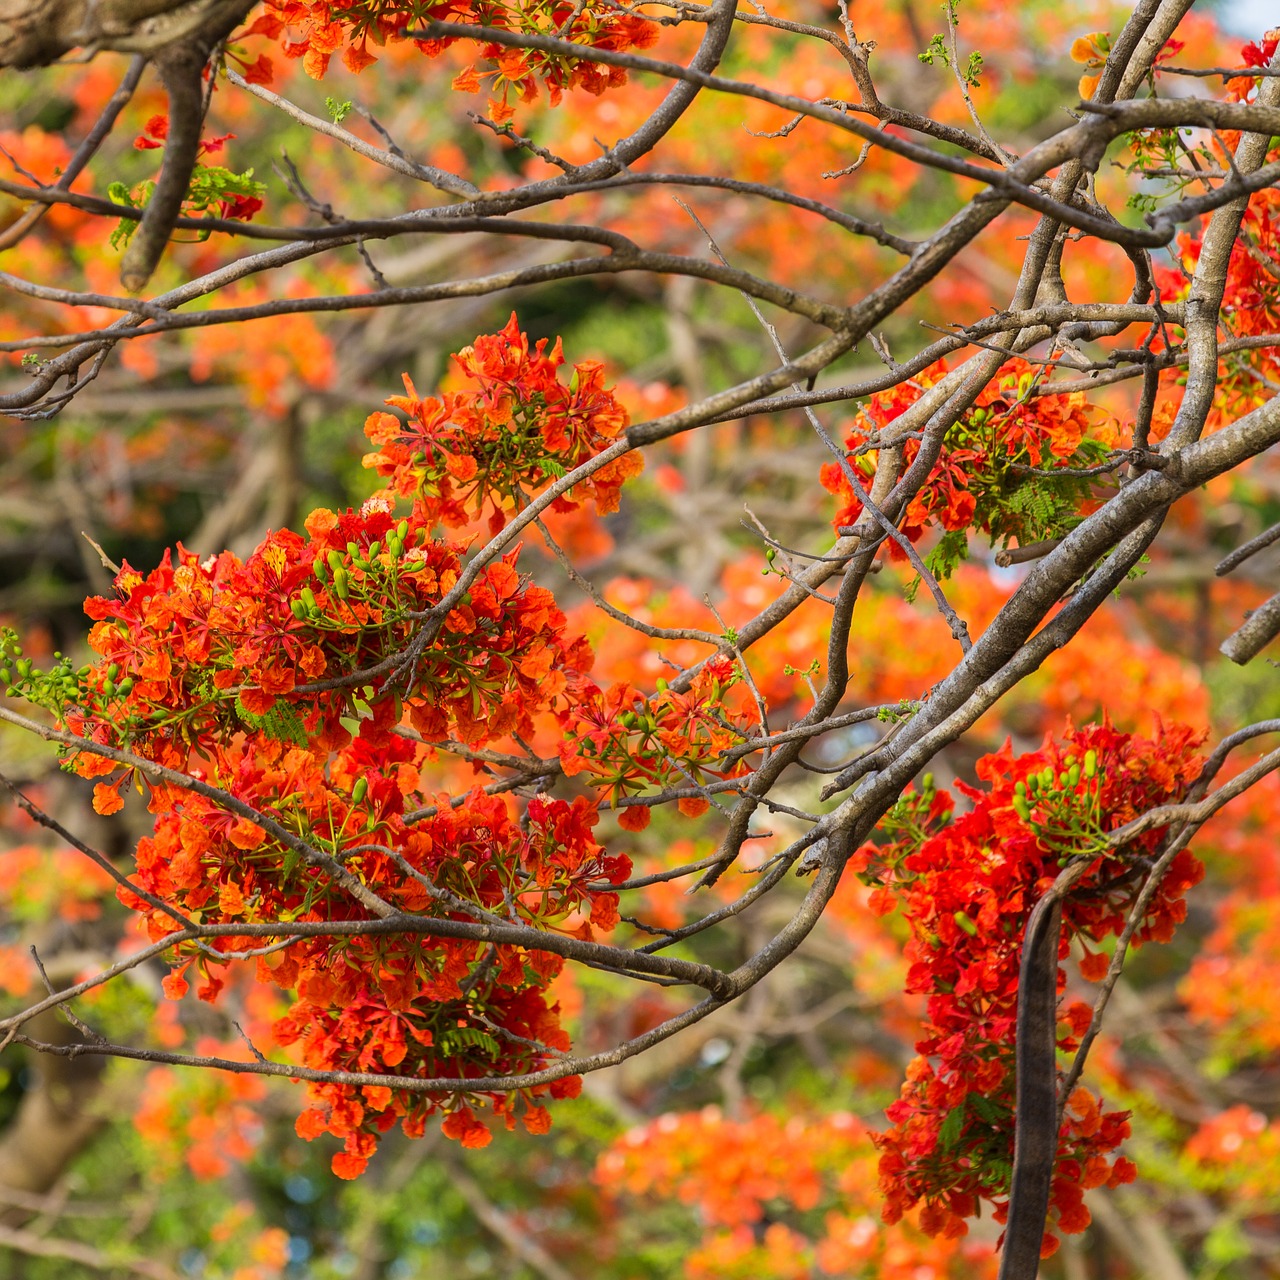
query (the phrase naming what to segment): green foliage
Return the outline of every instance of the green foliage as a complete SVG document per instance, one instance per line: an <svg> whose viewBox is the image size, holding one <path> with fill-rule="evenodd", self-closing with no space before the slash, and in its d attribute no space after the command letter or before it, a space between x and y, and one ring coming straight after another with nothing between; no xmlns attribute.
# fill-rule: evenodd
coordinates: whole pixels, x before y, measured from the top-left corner
<svg viewBox="0 0 1280 1280"><path fill-rule="evenodd" d="M944 66L950 67L950 57L945 45L945 38L940 34L934 34L927 49L917 55L919 62L933 66L935 59L940 59Z"/></svg>
<svg viewBox="0 0 1280 1280"><path fill-rule="evenodd" d="M273 706L264 714L255 714L245 707L241 698L237 696L235 703L235 710L238 717L248 728L262 732L273 741L283 742L302 747L307 745L308 737L303 723L295 707L284 699L277 699Z"/></svg>
<svg viewBox="0 0 1280 1280"><path fill-rule="evenodd" d="M155 184L154 180L147 180L131 188L121 181L113 181L108 188L108 197L113 203L143 209L154 194ZM109 242L112 248L119 249L127 246L137 228L138 220L130 218L122 218L110 235Z"/></svg>
<svg viewBox="0 0 1280 1280"><path fill-rule="evenodd" d="M266 192L265 185L254 180L252 167L238 174L221 166L208 166L197 164L193 171L183 207L184 216L243 217L241 202L259 202ZM108 188L108 196L114 203L144 210L154 194L156 183L149 179L131 187L121 181L113 181ZM122 218L110 236L110 243L113 248L122 248L128 244L138 224L133 218ZM200 242L207 240L212 231L202 229L186 239Z"/></svg>

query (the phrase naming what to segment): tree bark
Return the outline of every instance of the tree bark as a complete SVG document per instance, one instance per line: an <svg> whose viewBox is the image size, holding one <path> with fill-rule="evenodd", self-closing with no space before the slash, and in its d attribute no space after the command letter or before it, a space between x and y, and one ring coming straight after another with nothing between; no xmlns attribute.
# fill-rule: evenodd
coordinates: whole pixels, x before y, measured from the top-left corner
<svg viewBox="0 0 1280 1280"><path fill-rule="evenodd" d="M88 56L103 50L152 56L179 41L186 41L214 30L226 34L252 7L255 0L0 0L0 67L30 68L49 64L78 49Z"/></svg>

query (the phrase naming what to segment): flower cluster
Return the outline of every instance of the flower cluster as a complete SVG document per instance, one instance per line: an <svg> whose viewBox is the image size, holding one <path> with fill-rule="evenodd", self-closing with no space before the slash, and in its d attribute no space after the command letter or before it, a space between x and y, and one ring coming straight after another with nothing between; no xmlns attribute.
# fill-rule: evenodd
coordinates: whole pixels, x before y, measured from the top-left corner
<svg viewBox="0 0 1280 1280"><path fill-rule="evenodd" d="M472 744L531 729L533 713L551 708L592 661L586 641L569 639L551 593L524 581L508 558L488 565L400 680L396 678L395 656L404 654L425 613L456 584L460 570L459 547L428 538L419 512L397 522L390 498L374 497L358 512L314 511L306 522L309 540L287 531L272 533L244 563L229 552L203 562L182 547L145 578L126 566L115 580L116 596L89 600L90 645L100 656L66 706L66 719L78 734L181 768L192 745L223 741L238 732L261 729L267 737L326 749L345 745L351 733L344 723L363 701L383 722L396 723L403 707L412 725L432 740L450 734ZM113 769L99 757L80 754L74 766L88 777Z"/></svg>
<svg viewBox="0 0 1280 1280"><path fill-rule="evenodd" d="M1280 325L1280 194L1270 188L1252 196L1242 220L1240 235L1232 245L1222 306L1223 317L1232 338L1246 339L1275 332ZM1252 411L1272 394L1266 381L1280 379L1280 359L1272 342L1228 354L1220 361L1211 426L1222 426ZM1202 246L1201 234L1183 235L1178 239L1179 267L1159 269L1156 276L1163 301L1180 301L1186 298ZM1280 157L1279 148L1270 155L1272 161ZM1225 163L1219 154L1214 160Z"/></svg>
<svg viewBox="0 0 1280 1280"><path fill-rule="evenodd" d="M210 923L326 923L339 932L304 937L258 958L258 979L297 993L295 1002L273 1030L278 1044L299 1044L302 1064L323 1071L365 1072L431 1080L513 1074L544 1066L569 1044L545 990L564 962L555 954L459 937L449 924L498 919L586 938L617 923L617 896L599 885L620 882L631 869L626 858L606 855L591 837L595 808L586 802L533 798L519 821L503 799L473 792L457 807L444 800L427 819L405 808L419 794L421 746L368 720L349 747L329 755L255 737L219 752L217 780L271 824L273 830L231 814L202 795L157 789L152 804L159 812L154 833L139 843L135 885L186 915ZM430 1115L444 1112L446 1134L475 1147L490 1140L474 1109L486 1100L511 1126L520 1102L527 1129L545 1132L550 1116L535 1098L574 1094L578 1082L568 1079L514 1096L454 1091L409 1092L381 1086L315 1084L297 1129L306 1138L327 1131L345 1141L333 1167L345 1178L360 1174L381 1135L398 1122L410 1136L420 1136ZM341 932L375 917L301 850L301 843L325 853L384 902L421 920L420 932ZM164 989L173 998L186 994L188 966L199 967L201 999L214 1000L224 983L206 949L182 948ZM120 890L125 904L145 914L153 937L163 937L175 927L172 917L129 890ZM235 953L262 941L245 936L217 938L214 949ZM274 827L296 839L282 842Z"/></svg>
<svg viewBox="0 0 1280 1280"><path fill-rule="evenodd" d="M692 787L704 784L708 777L725 780L747 772L744 761L724 762L725 753L752 736L744 717L729 714L723 707L724 693L738 682L738 673L731 660L719 655L705 663L684 695L676 692L663 679L654 695L649 698L627 683L616 683L604 691L592 685L576 700L566 720L565 737L559 753L565 775L590 774L600 788L608 787L612 801L653 788ZM650 823L649 807L627 806L620 809L619 822L625 829L642 830ZM700 816L710 805L704 796L684 796L677 803L685 816Z"/></svg>
<svg viewBox="0 0 1280 1280"><path fill-rule="evenodd" d="M263 207L264 184L254 181L252 168L238 173L224 167L197 162L193 167L182 209L183 217L219 217L225 219L250 221ZM135 149L144 151L165 148L169 132L168 116L160 114L149 118L142 133L133 140ZM154 193L155 182L147 180L131 188L120 182L111 182L108 193L117 203L145 206ZM202 157L220 152L237 135L229 134L201 139L196 154ZM137 226L136 220L121 220L109 242L115 247L129 240ZM197 232L195 239L204 240L210 232Z"/></svg>
<svg viewBox="0 0 1280 1280"><path fill-rule="evenodd" d="M366 435L380 448L363 459L400 495L412 495L427 518L453 528L465 524L491 503L490 528L497 532L523 500L610 446L627 425L627 414L604 384L602 366L595 360L576 364L567 386L557 374L565 362L559 339L548 354L544 339L531 349L514 313L501 333L483 336L454 356L457 388L423 400L406 375L406 396L389 398L386 403L408 415L407 424L388 412L374 413L365 424ZM571 511L590 499L601 515L617 510L621 485L643 468L642 456L633 450L606 464L554 501L554 511Z"/></svg>
<svg viewBox="0 0 1280 1280"><path fill-rule="evenodd" d="M345 66L358 73L377 59L367 46L402 41L425 24L439 20L460 26L489 26L526 34L553 36L593 48L614 51L647 48L657 37L656 24L598 0L574 5L563 0L526 0L480 4L472 0L294 0L267 0L267 12L236 39L256 33L279 39L287 57L302 58L308 75L323 78L333 54L340 53ZM536 99L539 84L545 85L554 106L567 88L581 88L595 95L626 82L625 71L575 56L501 46L490 42L478 44L478 56L492 64L492 69L482 73L472 66L455 81L455 89L478 90L482 76L491 80L491 108L499 120L512 114L506 100L513 89L524 102ZM443 52L454 39L414 39L417 48L432 58Z"/></svg>
<svg viewBox="0 0 1280 1280"><path fill-rule="evenodd" d="M439 1111L445 1133L473 1147L489 1141L480 1106L540 1133L550 1124L539 1098L576 1092L574 1077L509 1096L455 1084L543 1068L569 1045L546 989L564 963L557 949L487 944L478 935L493 923L588 941L618 923L617 885L630 873L628 859L606 854L591 836L598 814L589 800L434 795L421 774L436 742L446 739L474 746L535 733L538 715L568 717L579 698L596 696L589 643L570 636L553 596L518 573L515 552L486 564L459 593L464 547L431 536L441 517L441 493L404 480L416 464L411 459L358 511L312 511L304 533L272 532L244 562L229 552L203 560L181 547L146 576L124 565L109 596L87 601L95 661L77 671L59 654L51 671L37 671L9 632L0 637L0 675L13 691L52 711L80 740L135 756L135 765L79 748L68 751L66 767L97 782L93 806L104 815L122 809L126 782L148 783L155 828L137 847L134 886L117 891L158 941L188 919L211 925L281 926L282 935L249 933L178 945L165 993L180 998L194 964L203 1000L218 998L225 963L247 950L258 956L257 978L296 995L274 1032L309 1068L456 1082L441 1092L317 1083L298 1129L309 1138L325 1130L345 1140L334 1168L345 1177L360 1173L381 1134L397 1122L414 1135ZM450 458L467 458L486 495L521 476L532 485L558 455L567 467L596 444L593 422L623 420L593 365L567 389L554 376L563 356L531 349L514 323L457 357L474 386L451 399L452 410L477 433L456 432ZM522 467L518 448L498 456L497 416L505 404L534 460ZM616 476L591 492L599 507L617 503ZM141 761L186 773L189 782L167 782ZM369 930L390 912L398 917L397 930Z"/></svg>
<svg viewBox="0 0 1280 1280"><path fill-rule="evenodd" d="M890 1223L923 1201L922 1225L933 1234L960 1235L983 1199L994 1202L998 1221L1006 1212L1013 1143L1015 1029L1022 941L1030 913L1068 859L1091 858L1091 866L1064 904L1060 957L1066 958L1073 941L1084 948L1083 975L1093 981L1105 975L1109 961L1096 944L1121 930L1143 880L1131 872L1156 850L1164 830L1152 830L1113 851L1100 838L1154 806L1179 799L1199 772L1198 737L1185 727L1166 727L1155 742L1123 734L1106 724L1084 727L1017 758L1009 746L979 762L977 770L987 789L960 787L973 802L973 810L953 820L951 797L930 787L906 795L884 824L888 843L862 847L853 864L875 889L870 905L883 913L899 902L910 928L907 990L928 996L928 1021L899 1100L887 1111L892 1127L880 1137L884 1215ZM1082 1231L1090 1219L1081 1196L1088 1187L1131 1180L1136 1170L1125 1157L1109 1158L1128 1132L1127 1113L1108 1112L1081 1087L1067 1099L1052 1187L1052 1215L1058 1231ZM1203 874L1200 863L1184 850L1173 860L1133 940L1167 940L1186 913L1184 894ZM1071 1053L1090 1020L1089 1006L1078 1002L1061 1009L1059 1047Z"/></svg>
<svg viewBox="0 0 1280 1280"><path fill-rule="evenodd" d="M1009 359L967 412L947 431L940 455L926 482L908 506L900 528L913 543L930 527L943 529L943 539L932 556L934 570L946 577L967 553L966 531L974 528L988 535L992 545L1027 544L1065 532L1088 510L1091 491L1090 479L1069 474L1101 463L1119 436L1115 421L1087 403L1082 392L1056 393L1042 386L1039 374L1025 360ZM870 491L878 463L877 443L893 439L892 423L947 373L945 362L940 360L910 381L873 395L858 415L846 440L849 461L864 489ZM829 462L822 467L821 482L840 503L834 522L837 529L857 522L863 507L840 464ZM919 441L909 438L902 446L904 464L909 466L919 453ZM904 556L896 543L889 542L890 555Z"/></svg>

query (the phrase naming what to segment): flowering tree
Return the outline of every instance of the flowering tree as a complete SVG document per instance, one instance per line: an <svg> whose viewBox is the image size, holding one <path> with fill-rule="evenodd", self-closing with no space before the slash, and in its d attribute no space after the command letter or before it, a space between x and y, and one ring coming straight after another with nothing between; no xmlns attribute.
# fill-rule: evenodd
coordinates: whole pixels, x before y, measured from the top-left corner
<svg viewBox="0 0 1280 1280"><path fill-rule="evenodd" d="M438 384L366 404L365 500L342 511L319 506L238 553L179 545L146 565L118 564L88 603L90 660L37 659L7 630L0 677L27 709L0 708L5 722L51 743L104 818L146 803L148 827L125 867L21 790L15 803L86 858L142 925L132 950L0 1019L8 1042L63 1059L122 1057L306 1082L296 1132L341 1140L332 1171L356 1179L390 1129L484 1147L495 1121L542 1135L586 1076L650 1050L752 994L829 917L899 915L907 992L925 998L905 1085L874 1136L851 1122L810 1134L812 1180L787 1187L785 1137L695 1118L643 1133L600 1165L607 1186L685 1195L726 1142L774 1152L773 1181L733 1209L706 1195L710 1221L761 1221L766 1200L818 1205L823 1178L867 1178L869 1141L886 1222L941 1241L946 1266L981 1266L955 1243L986 1204L1004 1227L999 1274L1020 1278L1091 1219L1084 1192L1133 1180L1128 1117L1080 1080L1131 947L1171 939L1204 868L1187 848L1209 820L1280 767L1280 753L1238 758L1280 722L1238 723L1211 745L1171 697L1149 735L1118 726L1126 690L1104 687L1096 724L1057 723L1042 745L983 754L963 813L933 775L991 710L1052 663L1094 663L1098 687L1125 652L1079 635L1147 559L1174 558L1193 496L1263 485L1279 430L1277 323L1280 64L1273 36L1207 68L1182 64L1189 0L1147 0L1071 47L1084 72L1072 118L1015 147L979 109L988 70L976 45L1003 15L947 5L944 30L909 55L949 81L929 113L888 105L878 88L876 45L909 46L911 33L802 3L777 14L725 5L302 3L103 4L64 19L15 0L0 31L0 59L25 68L87 50L132 53L122 80L82 87L106 59L52 69L101 109L76 151L56 157L17 137L2 244L28 257L0 277L15 303L3 349L16 363L0 405L24 431L71 411L117 365L243 363L268 410L317 331L313 317L512 295L511 320L454 352ZM745 421L779 441L799 421L826 453L803 485L807 503L835 501L798 546L749 508L751 585L700 607L705 565L666 600L610 598L583 571L624 525L647 456L726 447L717 424ZM659 281L693 350L674 390L619 386L600 361L531 333L520 312L564 281ZM170 1001L263 988L270 1006L238 1055L108 1038L79 1021L78 1002L160 958ZM405 200L348 217L287 157L278 225L264 183L219 163L237 125L268 111L354 155L374 196L373 165L406 180ZM443 77L457 95L486 95L464 138L415 159L365 110L376 143L346 126L354 103L327 98L325 116L300 105L336 59L368 77ZM561 1016L566 965L693 996L596 1048L575 1047ZM760 326L753 364L712 385L697 359L695 281ZM746 1253L705 1257L706 1274L785 1266L797 1248L770 1226ZM634 865L649 825L712 835L710 852ZM827 1273L885 1263L836 1220L814 1254ZM1245 664L1280 630L1279 595L1225 639L1224 653ZM164 87L123 161L109 146L151 64ZM404 241L440 245L421 284L390 279L377 254ZM909 627L916 596L947 638L937 660L911 671ZM922 212L897 226L863 206L879 182L912 187ZM698 947L746 916L771 922L731 964ZM955 292L984 252L1006 265L1004 294ZM1003 594L972 597L972 561L1010 571ZM1226 556L1225 574L1277 539L1278 525ZM665 915L660 892L675 885L706 909ZM753 143L741 169L727 140L745 123ZM883 336L908 311L935 332L905 331ZM1092 995L1066 994L1072 955ZM78 1034L40 1031L60 1008ZM847 373L864 345L880 366Z"/></svg>

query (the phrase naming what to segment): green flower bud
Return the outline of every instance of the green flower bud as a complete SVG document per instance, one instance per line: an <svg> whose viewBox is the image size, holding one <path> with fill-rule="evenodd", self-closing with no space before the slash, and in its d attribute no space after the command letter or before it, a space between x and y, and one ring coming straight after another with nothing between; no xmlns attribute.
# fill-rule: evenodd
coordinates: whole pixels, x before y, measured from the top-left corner
<svg viewBox="0 0 1280 1280"><path fill-rule="evenodd" d="M300 594L302 606L306 614L310 614L318 610L318 606L316 598L313 591L308 587L304 587Z"/></svg>
<svg viewBox="0 0 1280 1280"><path fill-rule="evenodd" d="M353 788L352 795L352 803L358 805L364 800L367 794L369 784L366 776L361 776L356 782Z"/></svg>
<svg viewBox="0 0 1280 1280"><path fill-rule="evenodd" d="M1080 780L1081 772L1080 765L1077 763L1071 765L1068 775L1068 783L1073 789L1077 786Z"/></svg>
<svg viewBox="0 0 1280 1280"><path fill-rule="evenodd" d="M978 925L965 913L961 911L956 911L953 915L954 922L965 932L971 936L975 936L979 933Z"/></svg>
<svg viewBox="0 0 1280 1280"><path fill-rule="evenodd" d="M409 525L407 520L402 519L397 527L397 536L403 544L407 539L409 531Z"/></svg>
<svg viewBox="0 0 1280 1280"><path fill-rule="evenodd" d="M337 568L334 573L334 590L340 600L346 601L349 593L349 580L347 572L344 568Z"/></svg>
<svg viewBox="0 0 1280 1280"><path fill-rule="evenodd" d="M1091 749L1086 752L1084 760L1084 776L1088 779L1093 779L1097 773L1098 759L1096 751Z"/></svg>
<svg viewBox="0 0 1280 1280"><path fill-rule="evenodd" d="M323 582L327 581L327 575L328 567L325 558L319 554L313 562L312 568L313 574L319 581Z"/></svg>
<svg viewBox="0 0 1280 1280"><path fill-rule="evenodd" d="M293 615L298 621L304 621L307 616L307 611L303 602L299 599L294 599L290 601L290 608Z"/></svg>

